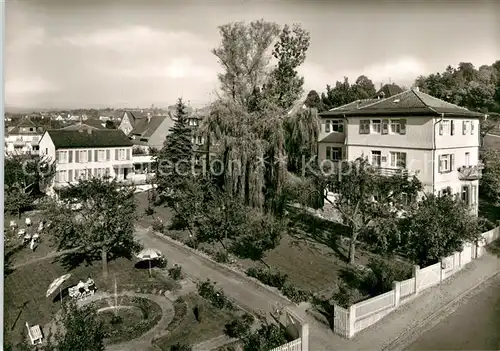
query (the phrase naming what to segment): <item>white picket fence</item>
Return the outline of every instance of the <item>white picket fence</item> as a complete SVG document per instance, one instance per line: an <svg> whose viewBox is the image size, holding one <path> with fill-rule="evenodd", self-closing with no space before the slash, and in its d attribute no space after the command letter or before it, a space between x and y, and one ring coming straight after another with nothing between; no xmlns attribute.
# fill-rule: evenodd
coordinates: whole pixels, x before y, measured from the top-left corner
<svg viewBox="0 0 500 351"><path fill-rule="evenodd" d="M302 340L303 339L299 338L297 339L296 339L271 350L272 351L302 351Z"/></svg>
<svg viewBox="0 0 500 351"><path fill-rule="evenodd" d="M375 297L360 302L346 309L336 305L334 307L334 322L333 331L337 334L347 338L351 338L360 331L375 323L391 312L401 304L408 301L422 291L440 283L463 268L467 264L471 262L473 258L477 259L486 252L485 246L490 243L500 238L500 226L482 234L483 240L475 244L466 244L461 252L457 252L445 258L440 262L422 269L418 266L414 266L413 277L404 281L398 282L394 282L393 290Z"/></svg>

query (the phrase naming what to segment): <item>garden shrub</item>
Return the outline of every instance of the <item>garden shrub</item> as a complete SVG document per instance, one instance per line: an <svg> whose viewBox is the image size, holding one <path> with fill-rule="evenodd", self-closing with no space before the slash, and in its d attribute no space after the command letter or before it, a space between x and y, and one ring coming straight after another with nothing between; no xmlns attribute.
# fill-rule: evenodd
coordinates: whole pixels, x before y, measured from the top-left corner
<svg viewBox="0 0 500 351"><path fill-rule="evenodd" d="M189 239L185 241L185 245L186 245L191 248L196 249L198 248L199 244L199 242L194 238L189 238Z"/></svg>
<svg viewBox="0 0 500 351"><path fill-rule="evenodd" d="M215 261L219 263L225 263L229 262L229 256L227 252L225 251L217 251L214 256Z"/></svg>
<svg viewBox="0 0 500 351"><path fill-rule="evenodd" d="M169 277L175 280L177 280L181 279L182 275L182 268L181 266L176 264L176 265L168 270Z"/></svg>
<svg viewBox="0 0 500 351"><path fill-rule="evenodd" d="M412 267L410 264L397 260L388 260L377 258L372 258L366 267L370 268L367 272L362 274L363 276L362 282L360 286L361 290L373 297L387 292L392 290L394 281L402 281L411 278L412 274Z"/></svg>
<svg viewBox="0 0 500 351"><path fill-rule="evenodd" d="M174 305L174 316L172 320L170 322L166 329L167 331L171 331L178 327L183 320L187 314L187 305L181 295L180 297L179 297L175 300Z"/></svg>
<svg viewBox="0 0 500 351"><path fill-rule="evenodd" d="M338 291L333 294L332 299L336 304L344 308L347 308L352 305L363 299L363 296L357 288L354 288L343 282L339 286Z"/></svg>
<svg viewBox="0 0 500 351"><path fill-rule="evenodd" d="M197 285L198 294L202 297L207 300L215 307L219 309L223 309L226 308L230 310L234 310L235 309L234 305L225 295L222 289L215 290L215 283L208 279L203 282L198 282Z"/></svg>
<svg viewBox="0 0 500 351"><path fill-rule="evenodd" d="M241 338L245 336L249 332L254 321L254 317L246 312L242 317L233 320L227 323L224 328L224 333L228 336L232 338Z"/></svg>
<svg viewBox="0 0 500 351"><path fill-rule="evenodd" d="M300 289L296 287L289 283L286 284L285 283L281 289L280 289L283 294L284 295L289 298L292 302L296 303L307 302L311 297L312 296L310 292L303 290Z"/></svg>
<svg viewBox="0 0 500 351"><path fill-rule="evenodd" d="M246 272L247 276L253 277L257 279L261 282L267 285L281 289L285 284L288 278L288 275L277 272L275 273L268 269L256 268L249 268Z"/></svg>

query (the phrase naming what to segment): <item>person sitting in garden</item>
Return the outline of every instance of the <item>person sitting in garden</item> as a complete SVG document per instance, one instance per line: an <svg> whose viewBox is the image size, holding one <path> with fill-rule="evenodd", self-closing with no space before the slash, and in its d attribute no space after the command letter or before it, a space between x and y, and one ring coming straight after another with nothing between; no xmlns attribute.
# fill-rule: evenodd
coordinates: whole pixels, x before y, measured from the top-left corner
<svg viewBox="0 0 500 351"><path fill-rule="evenodd" d="M93 280L89 275L88 278L86 282L87 287L90 289L94 290L95 288L95 284Z"/></svg>
<svg viewBox="0 0 500 351"><path fill-rule="evenodd" d="M77 285L77 289L78 289L80 293L84 293L85 291L85 283L80 280L78 284Z"/></svg>

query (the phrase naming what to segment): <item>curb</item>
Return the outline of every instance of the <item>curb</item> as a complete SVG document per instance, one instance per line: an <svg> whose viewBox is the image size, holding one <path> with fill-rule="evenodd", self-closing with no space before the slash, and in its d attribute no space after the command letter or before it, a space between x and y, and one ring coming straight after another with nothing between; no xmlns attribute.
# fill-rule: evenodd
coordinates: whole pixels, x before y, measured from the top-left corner
<svg viewBox="0 0 500 351"><path fill-rule="evenodd" d="M289 305L298 306L295 304L286 297L279 292L272 288L262 283L254 278L248 276L240 271L228 266L215 261L210 257L206 254L197 250L187 246L183 243L174 239L173 239L166 235L155 231L151 232L158 237L167 241L173 245L183 250L185 250L195 255L215 266L223 269L231 274L237 275L240 278L252 284L258 288L263 289L272 294L276 296L276 298L281 300L283 300L279 302L284 302Z"/></svg>
<svg viewBox="0 0 500 351"><path fill-rule="evenodd" d="M488 286L494 278L500 275L500 272L496 272L488 277L484 280L462 293L423 319L415 325L409 328L397 337L384 345L381 349L385 351L402 350L416 340L423 334L431 329L452 314L458 307L459 303L466 299L475 295ZM482 289L477 289L482 286Z"/></svg>

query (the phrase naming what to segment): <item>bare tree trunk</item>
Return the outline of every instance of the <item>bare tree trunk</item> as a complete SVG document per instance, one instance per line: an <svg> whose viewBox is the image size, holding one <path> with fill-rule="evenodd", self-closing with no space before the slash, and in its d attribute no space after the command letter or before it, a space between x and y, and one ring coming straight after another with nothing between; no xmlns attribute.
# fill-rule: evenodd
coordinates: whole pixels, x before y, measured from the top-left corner
<svg viewBox="0 0 500 351"><path fill-rule="evenodd" d="M106 245L103 245L101 249L101 254L102 266L103 272L102 270L103 277L105 280L108 276L108 268L107 253L107 249Z"/></svg>
<svg viewBox="0 0 500 351"><path fill-rule="evenodd" d="M357 230L353 231L349 246L349 264L354 264L355 262L355 258L356 242L358 234Z"/></svg>

